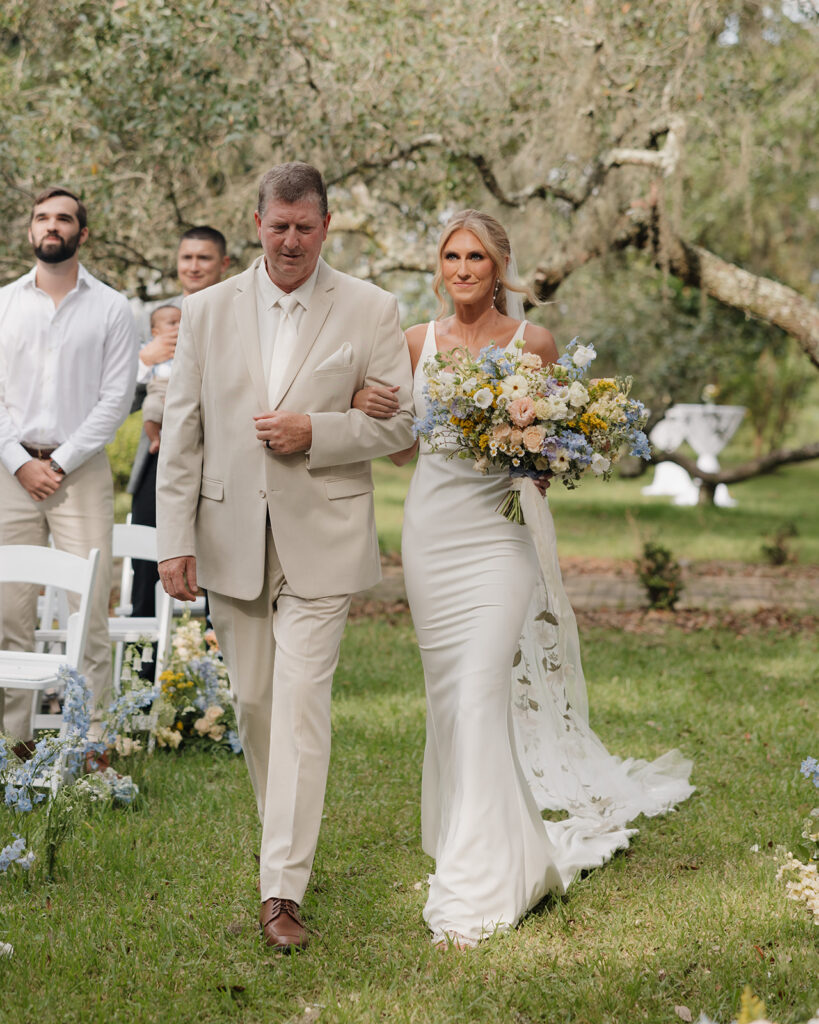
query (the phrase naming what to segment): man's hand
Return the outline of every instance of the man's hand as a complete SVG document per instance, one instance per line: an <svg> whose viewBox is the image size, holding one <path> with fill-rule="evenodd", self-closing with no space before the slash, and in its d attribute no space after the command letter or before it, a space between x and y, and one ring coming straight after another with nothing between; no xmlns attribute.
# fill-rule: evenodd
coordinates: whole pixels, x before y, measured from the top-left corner
<svg viewBox="0 0 819 1024"><path fill-rule="evenodd" d="M361 389L354 394L351 406L361 411L372 418L387 419L396 415L401 408L397 394L399 386L374 385Z"/></svg>
<svg viewBox="0 0 819 1024"><path fill-rule="evenodd" d="M164 590L175 599L183 601L192 601L196 599L198 592L196 573L196 556L180 556L158 562L158 568L159 574Z"/></svg>
<svg viewBox="0 0 819 1024"><path fill-rule="evenodd" d="M139 359L147 366L155 365L172 358L174 354L178 336L178 325L159 329L152 339L139 350Z"/></svg>
<svg viewBox="0 0 819 1024"><path fill-rule="evenodd" d="M149 453L154 454L159 451L161 436L161 431L160 424L155 421L145 420L143 424L144 429L149 442Z"/></svg>
<svg viewBox="0 0 819 1024"><path fill-rule="evenodd" d="M65 475L53 471L47 463L41 460L33 458L26 462L16 471L15 475L18 481L35 501L42 501L57 491Z"/></svg>
<svg viewBox="0 0 819 1024"><path fill-rule="evenodd" d="M307 451L312 443L312 425L309 415L278 411L272 411L254 417L257 438L275 453L285 455Z"/></svg>

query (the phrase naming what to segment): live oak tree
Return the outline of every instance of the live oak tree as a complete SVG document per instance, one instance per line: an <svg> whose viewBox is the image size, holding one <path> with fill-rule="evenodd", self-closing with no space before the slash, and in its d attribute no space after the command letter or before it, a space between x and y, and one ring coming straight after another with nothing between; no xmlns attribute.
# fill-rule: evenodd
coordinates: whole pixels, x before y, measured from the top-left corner
<svg viewBox="0 0 819 1024"><path fill-rule="evenodd" d="M0 202L8 228L0 245L0 274L8 280L29 265L24 239L30 195L45 183L63 181L84 193L92 215L88 260L112 282L137 294L170 287L176 238L191 223L214 222L227 234L236 264L244 266L257 251L251 216L259 174L274 162L302 157L323 167L333 190L332 258L354 273L401 286L408 295L434 264L434 243L445 212L469 205L493 210L511 228L522 273L540 299L554 301L542 315L560 322L566 293L575 298L561 328L571 329L573 313L587 311L597 338L618 347L606 291L646 313L631 335L664 351L667 370L680 349L734 347L742 359L743 331L709 341L689 308L693 304L707 324L709 306L724 310L724 328L750 317L770 335L769 349L778 359L792 338L809 364L819 368L819 311L816 306L816 210L819 200L813 152L818 102L808 74L819 40L815 7L807 0L663 0L540 0L450 0L317 0L298 5L267 0L225 6L216 0L66 0L8 0L0 14L0 86L4 99ZM657 338L656 324L665 317L677 333ZM760 356L758 335L747 364Z"/></svg>

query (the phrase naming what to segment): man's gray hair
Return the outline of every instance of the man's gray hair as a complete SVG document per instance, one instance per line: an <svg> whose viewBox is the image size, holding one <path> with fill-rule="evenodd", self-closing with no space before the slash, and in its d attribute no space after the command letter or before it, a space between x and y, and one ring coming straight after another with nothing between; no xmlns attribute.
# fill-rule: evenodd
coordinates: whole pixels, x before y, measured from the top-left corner
<svg viewBox="0 0 819 1024"><path fill-rule="evenodd" d="M270 199L276 199L286 203L294 203L310 196L315 196L318 202L322 219L326 218L328 210L327 191L321 172L311 165L301 162L291 162L272 167L262 178L259 186L258 213L261 218Z"/></svg>

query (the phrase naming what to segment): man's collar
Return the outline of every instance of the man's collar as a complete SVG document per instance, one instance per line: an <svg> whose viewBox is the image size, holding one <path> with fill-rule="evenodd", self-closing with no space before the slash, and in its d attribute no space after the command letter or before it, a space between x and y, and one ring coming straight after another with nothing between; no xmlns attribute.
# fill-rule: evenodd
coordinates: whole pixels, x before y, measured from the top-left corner
<svg viewBox="0 0 819 1024"><path fill-rule="evenodd" d="M89 288L94 280L92 276L81 263L78 263L78 270L77 281L75 287L79 287L81 285L86 288ZM36 264L29 272L22 277L23 287L36 287L36 274L38 268Z"/></svg>
<svg viewBox="0 0 819 1024"><path fill-rule="evenodd" d="M286 293L273 282L268 273L264 256L263 255L257 267L257 285L263 300L264 309L271 309L279 299L286 294L293 295L306 310L309 306L309 302L314 291L319 269L320 260L308 279L290 293Z"/></svg>

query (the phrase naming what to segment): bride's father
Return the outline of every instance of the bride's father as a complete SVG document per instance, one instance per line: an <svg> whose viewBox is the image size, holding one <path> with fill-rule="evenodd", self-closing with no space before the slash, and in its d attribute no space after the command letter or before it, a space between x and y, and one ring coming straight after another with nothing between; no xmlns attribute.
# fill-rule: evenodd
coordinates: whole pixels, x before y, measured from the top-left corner
<svg viewBox="0 0 819 1024"><path fill-rule="evenodd" d="M209 591L213 623L228 667L240 733L262 823L260 924L267 944L286 949L305 946L308 938L298 911L309 878L321 820L330 747L330 689L352 593L376 583L381 573L373 509L370 458L406 448L411 442L411 369L395 298L372 285L333 270L319 256L330 223L325 184L318 170L302 162L276 166L262 178L255 218L263 253L246 272L186 298L167 397L158 475L157 514L161 579L168 594L189 601L200 584ZM373 384L399 385L400 411L390 420L373 419L350 407L356 389Z"/></svg>

